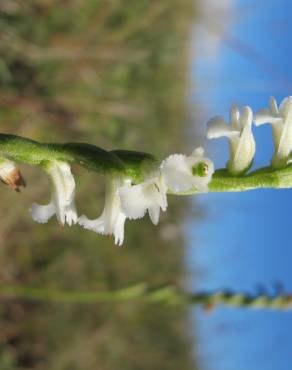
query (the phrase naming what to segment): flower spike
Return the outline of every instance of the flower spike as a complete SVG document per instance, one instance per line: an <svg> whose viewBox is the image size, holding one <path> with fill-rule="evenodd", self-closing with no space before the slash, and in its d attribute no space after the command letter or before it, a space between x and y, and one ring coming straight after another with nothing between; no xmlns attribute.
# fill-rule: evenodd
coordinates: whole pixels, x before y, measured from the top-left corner
<svg viewBox="0 0 292 370"><path fill-rule="evenodd" d="M252 124L253 114L251 108L247 106L243 108L241 113L236 105L232 105L230 113L230 125L220 115L213 118L208 122L207 137L209 139L214 139L222 137L228 137L230 145L230 158L227 164L227 168L232 175L242 175L249 169L252 163L255 153L256 146L252 131Z"/></svg>
<svg viewBox="0 0 292 370"><path fill-rule="evenodd" d="M272 125L273 136L274 146L274 154L271 163L274 168L282 168L286 167L289 161L289 156L292 150L292 95L282 100L279 109L276 101L274 97L270 97L269 108L267 109L262 109L256 113L254 121L257 126L268 123Z"/></svg>
<svg viewBox="0 0 292 370"><path fill-rule="evenodd" d="M49 161L43 166L48 175L53 186L51 201L48 205L41 205L34 203L30 209L32 217L37 223L46 223L55 213L59 223L63 226L66 222L70 226L77 222L77 215L74 198L75 196L75 181L68 163L60 161Z"/></svg>

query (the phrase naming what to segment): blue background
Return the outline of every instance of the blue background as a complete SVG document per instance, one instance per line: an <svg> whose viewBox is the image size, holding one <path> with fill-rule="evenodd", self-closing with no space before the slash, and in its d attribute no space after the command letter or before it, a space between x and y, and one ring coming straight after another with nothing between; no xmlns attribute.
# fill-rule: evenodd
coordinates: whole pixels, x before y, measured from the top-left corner
<svg viewBox="0 0 292 370"><path fill-rule="evenodd" d="M188 264L192 272L192 286L198 290L214 290L223 288L254 293L264 288L271 293L282 288L285 292L292 292L292 271L291 214L292 190L260 190L240 193L209 194L197 197L194 212L198 206L207 211L203 221L191 220L187 227L189 245ZM219 16L194 31L194 62L192 66L194 91L191 102L200 108L201 131L205 130L205 122L214 115L223 115L228 119L230 104L250 105L254 112L261 108L267 107L270 95L274 95L279 104L284 97L292 94L292 65L291 61L292 45L292 1L271 1L259 1L235 1L230 23L221 36L216 54L208 55L203 53L204 37L209 33L216 32L215 28L220 29L230 20ZM254 369L275 370L290 370L292 366L292 312L234 310L222 307L208 314L199 309L194 309L193 313L199 346L198 353L203 369L230 370L250 370ZM273 150L271 128L269 124L254 129L257 146L254 169L269 164ZM227 140L221 139L207 143L208 153L218 167L222 167L228 159L228 147Z"/></svg>

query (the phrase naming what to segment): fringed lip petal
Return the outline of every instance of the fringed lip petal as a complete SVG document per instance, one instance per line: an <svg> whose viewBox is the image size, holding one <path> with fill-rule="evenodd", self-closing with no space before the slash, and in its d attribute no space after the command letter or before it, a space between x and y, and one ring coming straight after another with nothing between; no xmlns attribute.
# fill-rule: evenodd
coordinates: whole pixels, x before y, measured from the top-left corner
<svg viewBox="0 0 292 370"><path fill-rule="evenodd" d="M160 214L160 208L162 211L166 211L167 205L166 193L167 189L162 182L161 178L157 177L153 177L140 184L134 185L130 185L122 187L119 191L121 202L122 209L127 218L131 219L135 219L142 218L146 213L148 211L151 220L155 225L158 223Z"/></svg>
<svg viewBox="0 0 292 370"><path fill-rule="evenodd" d="M34 203L32 205L29 211L30 211L32 217L34 221L35 221L42 224L47 223L50 218L55 214L55 206L52 201L47 205L41 205Z"/></svg>
<svg viewBox="0 0 292 370"><path fill-rule="evenodd" d="M45 169L49 177L53 189L50 203L47 205L41 205L34 203L30 209L31 216L36 222L45 223L55 214L59 223L63 226L66 222L70 226L77 222L77 215L75 203L75 181L68 163L60 161L52 161L45 165Z"/></svg>

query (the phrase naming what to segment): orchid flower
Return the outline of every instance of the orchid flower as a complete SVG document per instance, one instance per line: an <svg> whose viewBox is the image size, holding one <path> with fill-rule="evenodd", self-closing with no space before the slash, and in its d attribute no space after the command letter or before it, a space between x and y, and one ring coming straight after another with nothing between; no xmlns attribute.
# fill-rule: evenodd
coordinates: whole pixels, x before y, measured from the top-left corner
<svg viewBox="0 0 292 370"><path fill-rule="evenodd" d="M123 211L129 219L135 219L142 218L148 210L148 212L151 220L154 225L158 225L160 214L160 209L165 212L167 208L167 196L166 198L167 188L161 176L158 174L148 178L143 182L139 184L135 185L130 185L129 183L120 188L119 192Z"/></svg>
<svg viewBox="0 0 292 370"><path fill-rule="evenodd" d="M83 215L78 219L78 223L86 229L88 229L104 235L114 235L115 244L122 245L124 238L124 225L127 218L131 219L135 219L143 217L148 209L151 220L155 224L157 224L159 219L160 207L164 212L167 206L166 195L166 191L161 193L154 181L150 180L137 185L131 185L131 180L128 179L124 180L111 178L107 180L105 200L105 205L102 213L99 218L92 220ZM162 184L160 189L163 189Z"/></svg>
<svg viewBox="0 0 292 370"><path fill-rule="evenodd" d="M121 208L121 202L119 194L119 189L124 186L128 185L129 180L121 180L112 178L108 178L106 185L105 204L102 214L98 219L90 220L84 215L78 218L78 224L82 226L86 229L91 230L104 235L114 235L115 244L122 245L124 238L124 227L126 216L123 212Z"/></svg>
<svg viewBox="0 0 292 370"><path fill-rule="evenodd" d="M256 146L252 131L252 124L253 114L251 108L247 106L243 108L241 112L239 110L237 106L233 105L230 112L230 125L225 121L223 117L219 116L214 117L208 122L207 137L209 139L214 139L222 137L228 137L230 144L230 158L227 163L227 167L230 173L234 175L240 175L246 172L251 166L255 153Z"/></svg>
<svg viewBox="0 0 292 370"><path fill-rule="evenodd" d="M99 218L92 220L83 215L78 219L78 223L85 228L106 235L114 235L115 243L121 245L124 239L124 225L127 218L133 220L144 217L147 211L153 224L158 225L160 214L160 210L166 211L167 207L167 190L178 191L185 191L195 188L201 191L206 191L209 182L214 171L213 163L208 159L203 157L204 152L202 148L197 148L190 157L180 154L176 154L169 157L163 161L159 169L145 176L144 181L134 185L130 179L123 179L111 177L107 179L105 202L104 210Z"/></svg>
<svg viewBox="0 0 292 370"><path fill-rule="evenodd" d="M185 192L194 188L202 192L208 192L208 184L210 181L214 172L214 166L211 160L204 157L204 149L200 147L193 151L191 155L187 156L182 154L175 154L171 155L162 162L160 167L161 175L167 189L173 192Z"/></svg>
<svg viewBox="0 0 292 370"><path fill-rule="evenodd" d="M14 190L19 191L19 187L21 186L25 186L25 182L18 168L14 162L6 158L0 158L0 180L4 183L8 185Z"/></svg>
<svg viewBox="0 0 292 370"><path fill-rule="evenodd" d="M47 205L41 205L34 203L30 209L32 217L37 223L46 223L55 213L59 223L63 226L66 221L69 226L77 222L77 216L74 197L75 197L75 182L69 164L65 162L56 160L47 162L45 166L43 166L49 177L53 187L52 195L50 203Z"/></svg>
<svg viewBox="0 0 292 370"><path fill-rule="evenodd" d="M292 96L283 99L278 109L277 103L274 97L271 97L269 103L270 107L267 109L263 109L257 112L254 119L256 126L261 125L269 122L272 126L274 146L274 154L272 160L272 166L276 168L281 168L286 166L289 161L289 156L292 150Z"/></svg>

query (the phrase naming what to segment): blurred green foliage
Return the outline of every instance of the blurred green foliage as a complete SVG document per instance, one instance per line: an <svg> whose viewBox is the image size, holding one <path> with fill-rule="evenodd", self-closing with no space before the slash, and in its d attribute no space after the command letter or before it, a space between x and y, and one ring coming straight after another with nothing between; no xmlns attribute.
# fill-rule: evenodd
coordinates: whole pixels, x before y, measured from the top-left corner
<svg viewBox="0 0 292 370"><path fill-rule="evenodd" d="M181 149L185 135L185 117L188 74L187 48L194 14L193 0L1 0L0 5L0 131L30 137L37 140L62 142L71 141L88 142L109 149L135 149L163 156ZM77 227L60 229L54 219L47 225L33 224L27 210L34 200L44 204L49 198L49 189L45 175L38 170L23 165L22 169L29 186L20 196L1 186L0 263L0 282L10 284L28 284L40 287L83 290L110 290L145 280L154 286L168 282L180 284L184 281L184 243L181 230L187 205L181 199L176 203L170 198L171 212L163 216L159 227L154 227L147 218L126 224L126 238L123 248L113 247L113 241ZM189 317L185 308L159 306L147 306L137 303L91 305L87 306L9 300L2 298L0 308L0 369L109 370L161 370L194 369L191 339L188 331ZM77 201L79 212L95 218L100 214L103 204L104 179L79 168L73 168L77 182Z"/></svg>

